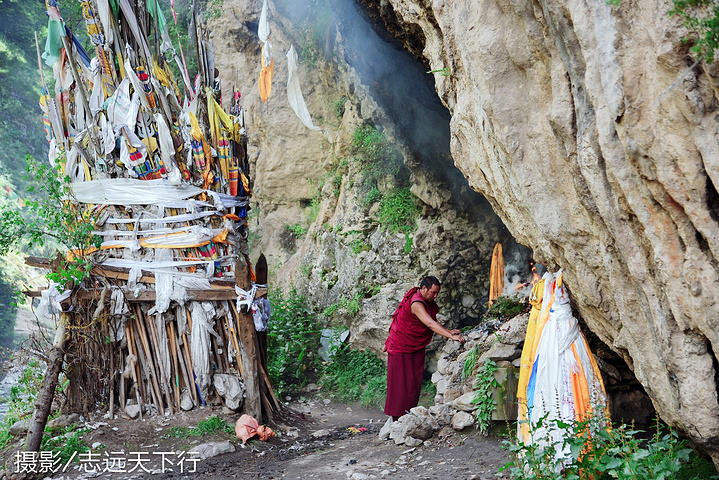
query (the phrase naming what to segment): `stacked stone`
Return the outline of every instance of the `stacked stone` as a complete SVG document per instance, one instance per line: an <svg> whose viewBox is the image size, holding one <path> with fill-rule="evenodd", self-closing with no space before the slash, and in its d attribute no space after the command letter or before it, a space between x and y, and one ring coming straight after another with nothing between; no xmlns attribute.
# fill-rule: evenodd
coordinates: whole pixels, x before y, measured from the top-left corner
<svg viewBox="0 0 719 480"><path fill-rule="evenodd" d="M465 333L467 341L464 345L451 341L447 342L443 348L437 366L437 371L431 376L437 390L435 405L428 408L420 406L414 408L394 423L390 418L378 434L382 440L392 439L397 444L417 446L441 429L450 428L459 431L474 424L476 411L474 384L477 371L488 360L494 361L498 368L494 375L499 384L493 394L496 405L492 420L516 420L516 385L518 377L520 357L528 320L528 313L516 317L503 324L499 321L488 322ZM476 346L478 350L475 365L465 378L462 374L466 360L470 353Z"/></svg>

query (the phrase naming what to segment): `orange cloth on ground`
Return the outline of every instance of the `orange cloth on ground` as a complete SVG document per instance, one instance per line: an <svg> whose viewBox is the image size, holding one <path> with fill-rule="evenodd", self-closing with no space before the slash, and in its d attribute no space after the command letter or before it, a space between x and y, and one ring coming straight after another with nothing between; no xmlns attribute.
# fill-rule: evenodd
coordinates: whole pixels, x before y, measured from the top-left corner
<svg viewBox="0 0 719 480"><path fill-rule="evenodd" d="M263 425L259 425L255 418L246 414L244 414L237 420L235 429L236 435L238 438L242 439L244 445L248 439L258 434L260 441L266 441L270 438L276 436L272 429Z"/></svg>

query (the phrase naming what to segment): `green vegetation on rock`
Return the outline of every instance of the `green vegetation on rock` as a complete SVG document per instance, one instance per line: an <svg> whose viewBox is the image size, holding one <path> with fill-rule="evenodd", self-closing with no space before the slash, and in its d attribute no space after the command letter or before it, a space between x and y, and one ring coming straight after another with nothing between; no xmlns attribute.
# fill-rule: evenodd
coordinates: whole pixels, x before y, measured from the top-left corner
<svg viewBox="0 0 719 480"><path fill-rule="evenodd" d="M520 314L524 307L523 303L518 298L507 296L501 296L494 300L494 301L489 309L484 315L484 319L491 318L510 319Z"/></svg>
<svg viewBox="0 0 719 480"><path fill-rule="evenodd" d="M714 0L673 0L673 7L668 14L679 16L682 20L685 27L696 36L695 40L688 37L683 40L686 42L691 41L695 44L691 47L700 60L703 60L710 64L713 62L716 50L719 48L719 4Z"/></svg>
<svg viewBox="0 0 719 480"><path fill-rule="evenodd" d="M382 198L379 211L379 220L381 225L387 230L392 233L412 233L416 228L416 221L420 213L420 209L417 205L415 195L410 191L409 187L393 189ZM407 251L407 245L405 245L405 251ZM411 249L411 242L409 245Z"/></svg>

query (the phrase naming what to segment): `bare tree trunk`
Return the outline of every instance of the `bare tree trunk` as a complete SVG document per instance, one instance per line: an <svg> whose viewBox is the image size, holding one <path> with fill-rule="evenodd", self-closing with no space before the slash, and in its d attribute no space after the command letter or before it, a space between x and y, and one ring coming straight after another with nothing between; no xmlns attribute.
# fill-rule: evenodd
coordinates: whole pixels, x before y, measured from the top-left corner
<svg viewBox="0 0 719 480"><path fill-rule="evenodd" d="M62 313L53 345L49 353L49 364L44 379L39 398L34 410L33 421L30 426L28 436L25 447L25 451L39 451L44 431L51 408L58 379L62 366L64 354L64 348L66 337L65 327L68 322L68 317L67 313Z"/></svg>

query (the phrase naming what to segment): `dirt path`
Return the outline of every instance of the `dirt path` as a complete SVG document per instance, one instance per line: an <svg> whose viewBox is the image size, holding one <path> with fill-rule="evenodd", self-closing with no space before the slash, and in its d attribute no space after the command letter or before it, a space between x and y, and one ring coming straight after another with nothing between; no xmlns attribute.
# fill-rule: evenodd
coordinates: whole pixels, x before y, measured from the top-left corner
<svg viewBox="0 0 719 480"><path fill-rule="evenodd" d="M484 437L471 427L461 434L446 428L416 448L379 440L377 433L387 418L380 410L336 403L320 398L313 398L305 402L293 401L273 426L279 434L265 443L251 438L244 447L234 435L215 434L202 437L176 438L167 435L173 426L193 426L203 419L216 414L233 424L238 416L223 414L221 409L206 408L172 416L146 418L145 421L119 419L90 423L91 431L83 437L88 445L95 445L97 471L92 474L89 462L74 463L64 472L55 473L51 478L55 480L84 479L238 479L345 479L359 480L372 478L457 480L509 478L496 473L508 458L497 437ZM183 464L182 470L178 464L185 452L196 450L204 443L226 444L229 439L236 451ZM123 458L129 461L116 472L101 471L111 458ZM127 459L140 456L149 460L140 467ZM166 452L164 456L169 461L163 469L158 452ZM348 427L355 427L360 433L352 433Z"/></svg>

